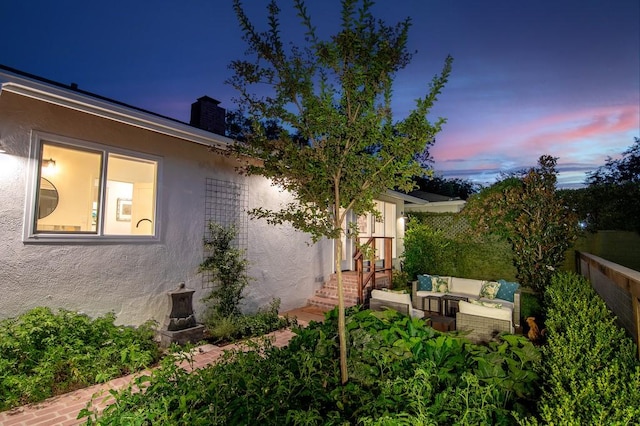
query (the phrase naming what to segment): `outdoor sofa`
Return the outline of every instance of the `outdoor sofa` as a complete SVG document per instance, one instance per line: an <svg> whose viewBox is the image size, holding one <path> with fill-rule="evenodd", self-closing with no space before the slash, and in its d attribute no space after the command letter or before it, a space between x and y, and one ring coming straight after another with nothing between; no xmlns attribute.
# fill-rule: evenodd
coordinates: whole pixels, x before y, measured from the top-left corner
<svg viewBox="0 0 640 426"><path fill-rule="evenodd" d="M411 299L411 295L408 293L401 293L392 291L375 289L371 291L370 306L370 310L379 311L386 309L391 309L415 318L420 318L424 317L424 310L414 308Z"/></svg>
<svg viewBox="0 0 640 426"><path fill-rule="evenodd" d="M455 296L461 300L455 300L457 304L456 321L456 330L469 331L468 338L475 342L488 341L498 333L505 332L514 333L516 328L520 328L520 287L518 283L508 282L504 280L489 281L454 277L423 275L419 275L417 280L412 283L412 302L414 308L426 311L436 311L444 315L448 313L441 311L444 305L445 296Z"/></svg>

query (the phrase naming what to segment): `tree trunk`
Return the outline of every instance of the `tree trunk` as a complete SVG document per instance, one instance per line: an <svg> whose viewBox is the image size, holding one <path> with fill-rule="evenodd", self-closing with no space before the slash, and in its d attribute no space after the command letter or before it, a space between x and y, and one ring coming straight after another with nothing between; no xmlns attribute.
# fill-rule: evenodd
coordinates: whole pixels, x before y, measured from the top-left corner
<svg viewBox="0 0 640 426"><path fill-rule="evenodd" d="M348 381L347 358L347 346L346 331L345 310L343 284L341 267L342 251L342 244L340 238L336 238L334 242L335 251L336 255L335 260L335 264L337 279L338 307L338 325L339 347L341 382L343 385Z"/></svg>

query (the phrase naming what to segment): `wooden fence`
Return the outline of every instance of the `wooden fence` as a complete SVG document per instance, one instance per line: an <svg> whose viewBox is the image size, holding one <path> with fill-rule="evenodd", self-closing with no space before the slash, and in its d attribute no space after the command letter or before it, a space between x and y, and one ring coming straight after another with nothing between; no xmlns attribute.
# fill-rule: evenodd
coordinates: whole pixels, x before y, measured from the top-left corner
<svg viewBox="0 0 640 426"><path fill-rule="evenodd" d="M629 332L638 347L638 356L640 356L640 272L617 264L588 253L576 252L576 268L579 273L588 279L595 290L605 302L611 311L617 316L619 324Z"/></svg>

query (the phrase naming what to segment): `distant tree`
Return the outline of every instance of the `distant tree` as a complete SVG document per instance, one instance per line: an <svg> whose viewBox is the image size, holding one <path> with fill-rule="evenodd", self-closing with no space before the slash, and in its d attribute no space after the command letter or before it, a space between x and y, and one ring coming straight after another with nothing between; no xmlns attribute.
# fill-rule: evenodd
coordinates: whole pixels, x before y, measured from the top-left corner
<svg viewBox="0 0 640 426"><path fill-rule="evenodd" d="M254 209L249 213L255 218L266 218L270 224L291 223L294 227L310 234L314 242L326 237L333 240L335 249L335 268L338 275L340 363L342 382L347 382L345 318L341 268L343 224L348 209L359 215L375 211L374 198L389 188L412 189L411 177L421 173L421 168L414 158L432 141L445 120L439 119L432 125L426 117L449 76L452 59L448 57L441 73L432 79L425 96L416 100L416 107L405 119L394 122L391 107L393 77L412 59L406 48L410 19L391 26L371 16L372 1L343 0L340 31L326 41L320 40L308 14L303 0L294 0L295 9L305 29L304 46L292 46L287 51L282 37L277 1L268 2L267 31L259 32L248 18L240 0L234 0L233 6L252 59L232 61L231 68L235 74L228 82L240 92L240 102L252 122L251 132L245 135L247 143L236 144L237 153L262 161L248 161L245 173L261 175L292 194L296 200L280 210ZM267 120L274 120L281 131L274 140L268 136L263 125ZM255 95L256 86L263 95Z"/></svg>
<svg viewBox="0 0 640 426"><path fill-rule="evenodd" d="M469 196L478 192L481 188L481 186L472 182L471 181L457 178L448 179L436 176L429 177L427 176L415 177L415 181L420 190L431 193L467 200Z"/></svg>
<svg viewBox="0 0 640 426"><path fill-rule="evenodd" d="M615 160L610 157L606 159L606 163L588 175L586 181L587 187L576 190L563 190L560 195L570 204L590 231L605 230L622 230L640 232L640 172L640 138L634 138L634 142L631 147L624 151L620 159Z"/></svg>
<svg viewBox="0 0 640 426"><path fill-rule="evenodd" d="M522 178L510 177L483 190L477 195L471 197L463 211L475 226L476 232L496 233L506 237L512 246L518 281L524 286L541 291L548 285L555 270L562 264L566 250L571 247L578 233L578 220L574 212L561 202L556 193L557 172L556 167L557 159L550 156L541 156L537 167L531 168Z"/></svg>
<svg viewBox="0 0 640 426"><path fill-rule="evenodd" d="M623 185L629 183L640 184L640 138L636 137L631 147L624 151L621 158L617 160L608 157L604 166L600 166L595 172L588 174L586 183L590 185L610 184Z"/></svg>

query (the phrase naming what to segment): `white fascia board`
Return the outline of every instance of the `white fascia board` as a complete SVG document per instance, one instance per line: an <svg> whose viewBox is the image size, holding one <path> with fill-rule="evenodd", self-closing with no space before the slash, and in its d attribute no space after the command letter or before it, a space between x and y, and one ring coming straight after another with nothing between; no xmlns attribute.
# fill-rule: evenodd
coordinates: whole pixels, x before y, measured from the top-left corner
<svg viewBox="0 0 640 426"><path fill-rule="evenodd" d="M447 206L462 205L466 204L466 200L450 200L448 201L440 201L426 202L422 203L425 205L428 204L432 206ZM409 210L414 208L418 208L421 206L417 205L406 205L405 208Z"/></svg>
<svg viewBox="0 0 640 426"><path fill-rule="evenodd" d="M233 143L232 139L219 135L176 121L96 98L80 93L16 75L0 71L0 96L3 91L17 94L86 113L163 134L210 147L225 149Z"/></svg>
<svg viewBox="0 0 640 426"><path fill-rule="evenodd" d="M421 198L416 197L405 194L397 191L391 190L387 190L387 191L386 195L394 198L401 199L407 202L413 203L419 205L423 205L430 204L430 202Z"/></svg>

